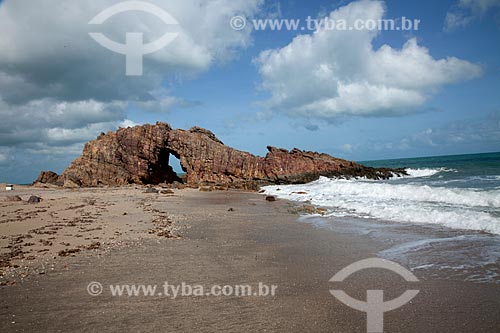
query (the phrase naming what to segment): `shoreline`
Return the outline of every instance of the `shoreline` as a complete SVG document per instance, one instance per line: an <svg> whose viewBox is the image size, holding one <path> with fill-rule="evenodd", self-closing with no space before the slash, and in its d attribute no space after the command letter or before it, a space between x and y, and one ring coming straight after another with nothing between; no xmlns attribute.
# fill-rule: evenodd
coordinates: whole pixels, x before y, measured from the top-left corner
<svg viewBox="0 0 500 333"><path fill-rule="evenodd" d="M15 285L0 287L0 315L4 331L19 330L120 330L147 331L154 330L173 331L212 330L251 331L312 331L357 332L366 330L366 315L342 304L328 292L334 285L327 281L341 269L358 260L374 257L382 248L377 242L360 236L326 232L311 225L297 222L296 204L285 201L267 202L261 194L238 191L224 191L204 192L188 189L176 191L173 197L142 193L144 188L102 189L102 194L94 189L63 192L59 195L94 193L115 200L115 206L126 206L127 215L119 215L117 211L103 213L99 218L110 216L120 219L141 217L147 222L136 230L140 238L126 240L102 254L97 250L86 250L75 255L55 259L60 264L42 275L34 274ZM407 305L385 314L384 324L387 331L446 331L467 332L472 330L492 332L500 325L500 293L496 285L426 279L419 283L420 294ZM100 281L103 285L132 283L159 284L163 282L233 285L241 283L255 284L261 282L278 285L275 297L183 297L172 300L164 297L117 297L104 293L96 298L87 294L86 287L90 281ZM388 300L397 297L409 286L396 275L377 270L367 270L345 281L341 287L354 298L365 299L367 289L384 289ZM147 233L151 221L160 211L172 220L182 238L170 239ZM112 191L126 191L133 203L147 198L149 212L131 210L132 205ZM51 190L36 189L46 193Z"/></svg>

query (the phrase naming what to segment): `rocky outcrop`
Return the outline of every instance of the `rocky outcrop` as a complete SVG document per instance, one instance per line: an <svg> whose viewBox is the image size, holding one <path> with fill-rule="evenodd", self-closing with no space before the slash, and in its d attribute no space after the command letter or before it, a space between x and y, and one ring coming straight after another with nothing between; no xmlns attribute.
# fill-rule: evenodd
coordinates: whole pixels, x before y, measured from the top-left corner
<svg viewBox="0 0 500 333"><path fill-rule="evenodd" d="M35 180L34 184L51 184L55 185L62 186L64 183L63 179L56 173L51 171L42 171L38 177L37 180Z"/></svg>
<svg viewBox="0 0 500 333"><path fill-rule="evenodd" d="M158 123L154 125L146 125L129 128L122 128L115 132L103 133L97 139L86 144L82 155L73 161L69 167L60 176L54 173L45 171L41 173L36 182L70 186L87 186L172 183L182 181L169 165L169 157L172 155L178 158L186 175L185 182L192 185L223 184L232 187L254 189L263 184L281 184L304 183L317 179L321 176L334 177L366 177L372 179L383 179L391 177L395 174L405 174L405 170L397 169L372 168L325 154L294 149L290 151L268 146L268 152L264 158L226 146L210 130L194 127L189 130L173 129L166 123Z"/></svg>

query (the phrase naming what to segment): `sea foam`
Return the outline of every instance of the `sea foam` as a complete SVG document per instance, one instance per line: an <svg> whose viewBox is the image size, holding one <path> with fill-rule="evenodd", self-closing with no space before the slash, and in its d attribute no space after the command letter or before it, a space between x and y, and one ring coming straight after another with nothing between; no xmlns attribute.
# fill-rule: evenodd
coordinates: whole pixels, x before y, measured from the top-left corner
<svg viewBox="0 0 500 333"><path fill-rule="evenodd" d="M425 177L429 177L441 172L455 172L457 171L453 169L441 168L420 168L416 169L408 168L406 170L409 175L405 177L409 177L416 178Z"/></svg>
<svg viewBox="0 0 500 333"><path fill-rule="evenodd" d="M432 187L427 185L401 184L386 182L371 182L359 180L344 180L322 177L318 180L304 185L268 186L264 188L266 194L275 195L280 198L303 202L308 201L315 205L332 208L333 213L339 215L339 210L346 215L374 218L392 221L415 223L433 223L453 228L484 231L500 235L500 191L481 191L465 188Z"/></svg>

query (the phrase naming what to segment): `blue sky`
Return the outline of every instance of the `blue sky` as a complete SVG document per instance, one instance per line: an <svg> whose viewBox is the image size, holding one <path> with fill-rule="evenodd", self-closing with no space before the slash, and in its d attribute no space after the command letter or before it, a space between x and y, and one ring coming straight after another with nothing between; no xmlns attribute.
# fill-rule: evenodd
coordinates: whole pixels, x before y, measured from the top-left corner
<svg viewBox="0 0 500 333"><path fill-rule="evenodd" d="M325 1L220 1L218 9L203 5L200 13L195 13L188 2L172 2L164 8L178 20L182 30L181 36L164 50L144 59L145 75L141 78L128 77L123 74L124 57L103 49L87 36L86 22L106 6L118 1L98 0L86 15L68 11L73 18L54 16L48 26L39 18L41 9L30 8L32 2L21 0L0 3L0 55L0 85L0 114L7 120L0 128L0 182L32 182L42 168L60 172L80 153L84 143L103 131L123 126L164 121L179 129L200 126L211 130L227 145L261 155L265 154L267 145L320 151L351 160L365 160L500 151L500 42L500 0L396 1L375 2ZM231 31L228 20L236 14L249 18L304 19L308 16L315 17L355 15L359 12L370 17L398 18L403 16L421 20L419 31L382 31L375 34L336 31L318 33L299 31ZM147 14L132 16L123 13L124 19L110 22L105 32L123 39L123 29L143 24L152 35L165 28L157 22L152 23ZM32 36L22 27L23 19L40 35ZM387 53L378 52L383 45L388 45ZM191 1L198 8L202 0ZM322 75L311 75L318 68Z"/></svg>
<svg viewBox="0 0 500 333"><path fill-rule="evenodd" d="M319 130L311 131L300 125L301 119L292 119L278 115L264 121L255 121L249 126L244 116L251 118L262 109L255 103L266 98L266 94L258 91L259 75L252 61L264 49L286 46L296 34L291 32L259 31L254 34L254 45L240 54L239 58L224 66L214 68L194 80L181 83L172 90L174 94L188 99L192 98L200 101L201 105L188 110L179 109L161 118L177 127L185 128L197 124L211 129L230 145L259 154L264 154L266 145L271 144L289 148L298 147L306 149L319 150L351 159L379 159L428 155L496 151L500 142L454 145L443 147L416 147L412 149L369 151L361 148L352 152L339 149L343 144L362 145L375 142L385 143L395 141L431 128L440 128L456 121L486 117L492 113L500 111L499 98L497 92L500 85L499 62L500 49L498 24L492 14L459 31L443 32L444 18L448 10L454 5L454 1L387 1L387 17L415 17L422 20L422 30L413 33L424 46L430 49L435 58L453 56L484 65L486 69L482 78L443 87L420 108L429 111L406 116L396 117L361 118L351 117L337 124L318 121ZM336 3L331 1L290 1L281 3L282 17L304 18L308 15L315 16L321 11L336 9ZM377 45L388 44L399 49L408 38L401 32L384 32L376 39ZM136 113L131 119L139 122L144 119L143 113ZM157 119L156 115L150 115L149 122Z"/></svg>

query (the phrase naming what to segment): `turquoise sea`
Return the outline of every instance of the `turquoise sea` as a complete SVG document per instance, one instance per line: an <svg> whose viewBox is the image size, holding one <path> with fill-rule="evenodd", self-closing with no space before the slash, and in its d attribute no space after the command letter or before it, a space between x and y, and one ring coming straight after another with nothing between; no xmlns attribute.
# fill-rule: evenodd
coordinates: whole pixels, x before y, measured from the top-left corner
<svg viewBox="0 0 500 333"><path fill-rule="evenodd" d="M324 216L310 215L301 217L301 221L335 232L359 234L382 242L386 248L377 255L403 263L413 270L423 270L430 274L441 275L446 278L456 278L480 282L500 283L500 153L428 157L359 162L367 166L406 168L409 176L382 181L359 179L331 179L323 177L316 181L304 185L266 186L266 193L297 202L307 202L326 208L329 212Z"/></svg>
<svg viewBox="0 0 500 333"><path fill-rule="evenodd" d="M399 159L370 161L363 161L359 163L369 166L378 167L401 167L415 169L422 169L439 170L441 171L428 177L423 177L417 180L424 184L431 186L444 186L462 188L473 188L487 190L500 190L500 153L484 153L482 154L474 154L443 156Z"/></svg>

